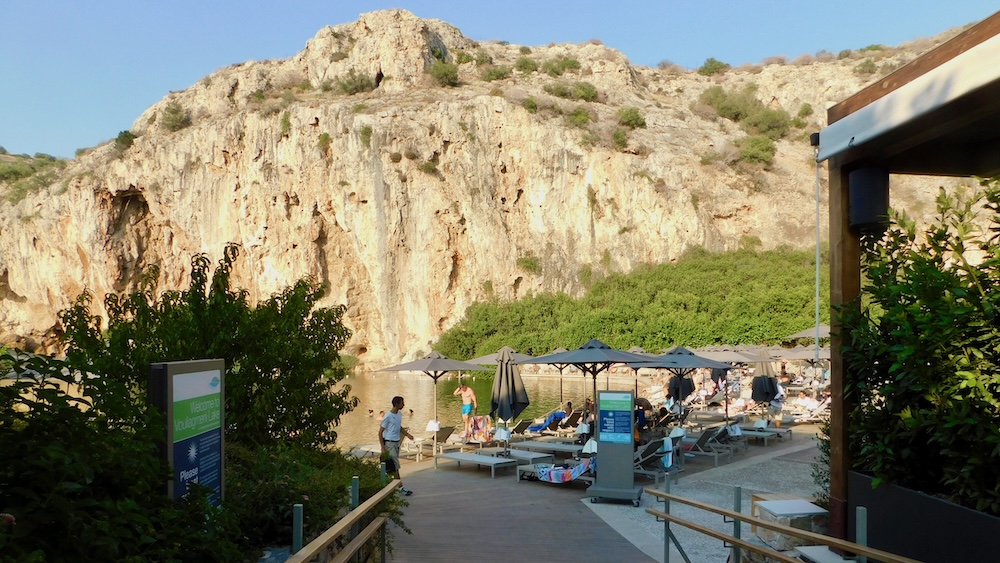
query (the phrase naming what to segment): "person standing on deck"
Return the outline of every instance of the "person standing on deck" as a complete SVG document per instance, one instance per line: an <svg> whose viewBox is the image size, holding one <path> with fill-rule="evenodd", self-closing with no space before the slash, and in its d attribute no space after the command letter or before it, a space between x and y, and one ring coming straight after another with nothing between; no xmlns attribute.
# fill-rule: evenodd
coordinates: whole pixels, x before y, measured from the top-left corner
<svg viewBox="0 0 1000 563"><path fill-rule="evenodd" d="M463 404L461 412L465 428L463 434L467 439L470 435L471 419L478 407L478 402L474 390L464 383L460 383L459 387L454 391L453 395L460 395L462 399Z"/></svg>
<svg viewBox="0 0 1000 563"><path fill-rule="evenodd" d="M394 465L391 471L386 472L401 480L399 472L400 465L399 460L399 449L401 438L405 437L413 439L412 435L401 426L402 420L401 410L404 405L404 399L400 395L392 398L392 409L384 415L380 424L379 439L382 451ZM401 486L400 493L406 496L410 496L413 492Z"/></svg>

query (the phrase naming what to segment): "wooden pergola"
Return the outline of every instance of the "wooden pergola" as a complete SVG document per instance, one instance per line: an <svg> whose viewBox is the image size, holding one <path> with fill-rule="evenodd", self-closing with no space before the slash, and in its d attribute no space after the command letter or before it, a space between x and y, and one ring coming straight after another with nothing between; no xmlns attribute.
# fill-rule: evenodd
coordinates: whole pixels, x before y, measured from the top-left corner
<svg viewBox="0 0 1000 563"><path fill-rule="evenodd" d="M828 110L828 126L819 133L818 161L829 161L829 185L831 296L832 309L856 304L861 291L860 234L866 228L879 228L864 217L885 213L879 207L889 201L889 174L990 177L1000 174L1000 12L996 13ZM839 324L834 313L831 359L831 478L830 503L831 533L841 538L847 537L847 472L851 468L847 432L847 415L850 405L845 405L844 388L845 379Z"/></svg>

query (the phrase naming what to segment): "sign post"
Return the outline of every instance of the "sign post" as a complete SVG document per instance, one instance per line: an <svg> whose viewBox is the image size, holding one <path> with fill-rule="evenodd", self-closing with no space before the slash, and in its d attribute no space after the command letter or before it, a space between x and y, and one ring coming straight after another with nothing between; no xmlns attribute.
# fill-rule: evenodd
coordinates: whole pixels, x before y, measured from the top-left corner
<svg viewBox="0 0 1000 563"><path fill-rule="evenodd" d="M197 483L210 489L209 500L214 506L219 506L223 498L223 466L224 378L225 368L223 360L194 360L151 364L148 373L148 403L166 416L165 434L160 453L171 467L172 479L166 484L169 498L180 499L188 493L188 483Z"/></svg>
<svg viewBox="0 0 1000 563"><path fill-rule="evenodd" d="M637 506L643 488L634 486L634 453L633 422L635 397L633 391L599 391L597 403L598 414L597 421L597 436L599 461L596 482L586 490L593 503L601 498L630 500Z"/></svg>

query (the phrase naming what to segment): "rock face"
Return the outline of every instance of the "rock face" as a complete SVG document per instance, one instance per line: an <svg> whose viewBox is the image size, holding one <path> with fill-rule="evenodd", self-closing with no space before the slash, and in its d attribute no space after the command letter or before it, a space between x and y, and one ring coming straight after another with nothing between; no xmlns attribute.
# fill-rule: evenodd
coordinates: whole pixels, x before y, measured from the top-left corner
<svg viewBox="0 0 1000 563"><path fill-rule="evenodd" d="M27 347L51 347L60 331L55 314L88 287L99 307L107 293L130 290L145 265L161 264L161 289L185 286L191 255L202 251L217 259L228 241L243 245L235 283L260 299L309 274L330 287L325 305L346 303L353 337L347 351L371 367L416 356L459 319L472 302L492 297L507 300L547 290L581 294L591 279L611 271L628 271L640 264L673 261L694 245L721 251L746 245L812 247L815 239L815 166L807 135L822 128L825 108L859 90L867 79L856 74L857 58L737 69L716 76L632 66L621 53L599 44L530 47L471 41L450 25L395 10L363 14L357 22L324 28L291 60L243 63L217 71L186 90L169 94L134 121L135 144L123 152L108 143L71 162L58 182L4 210L0 226L0 340ZM806 103L817 111L779 143L775 161L766 169L734 163L734 142L746 134L698 102L699 94L716 83L729 91L755 84L758 98L795 116ZM485 82L473 57L510 67L521 56L541 62L567 57L581 64L560 77L515 70L506 78ZM934 179L893 178L893 204L919 216L933 211ZM621 107L637 107L648 126L630 131L624 149L611 142ZM571 101L548 94L546 85L590 83L599 91L596 102ZM459 62L459 86L441 87L427 72L437 61ZM168 105L189 115L192 125L171 131ZM585 128L572 125L565 115L582 106L590 118ZM903 49L884 58L882 64L899 64L920 53ZM337 86L366 81L375 88L348 96ZM826 173L823 169L821 229L826 237ZM538 105L534 113L524 107L529 97Z"/></svg>

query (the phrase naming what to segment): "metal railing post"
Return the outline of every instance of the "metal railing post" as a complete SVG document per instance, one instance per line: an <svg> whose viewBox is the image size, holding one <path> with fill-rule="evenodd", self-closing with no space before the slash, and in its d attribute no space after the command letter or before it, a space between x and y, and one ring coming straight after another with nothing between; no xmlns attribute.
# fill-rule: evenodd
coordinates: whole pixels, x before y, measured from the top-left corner
<svg viewBox="0 0 1000 563"><path fill-rule="evenodd" d="M352 477L352 481L350 486L351 504L350 506L352 511L358 507L360 503L360 491L359 476L356 475ZM358 536L360 529L360 523L356 523L351 527L350 538L353 539ZM353 558L354 561L358 561L359 554L357 551Z"/></svg>
<svg viewBox="0 0 1000 563"><path fill-rule="evenodd" d="M671 536L670 521L665 519L664 522L664 563L670 563L670 540ZM664 499L664 513L669 515L671 502L669 498ZM666 478L664 484L664 493L671 494L671 487L669 478Z"/></svg>
<svg viewBox="0 0 1000 563"><path fill-rule="evenodd" d="M303 506L301 503L293 504L292 546L292 554L296 553L303 548Z"/></svg>
<svg viewBox="0 0 1000 563"><path fill-rule="evenodd" d="M858 506L856 509L856 544L867 547L868 546L867 533L867 509L863 506ZM858 563L867 563L867 558L863 556L859 556L857 559Z"/></svg>
<svg viewBox="0 0 1000 563"><path fill-rule="evenodd" d="M734 508L734 512L738 513L742 512L742 486L736 486L735 489ZM741 539L742 520L735 518L733 522L734 527L733 536L737 539ZM733 561L737 562L741 561L741 549L738 545L734 544L732 549Z"/></svg>

